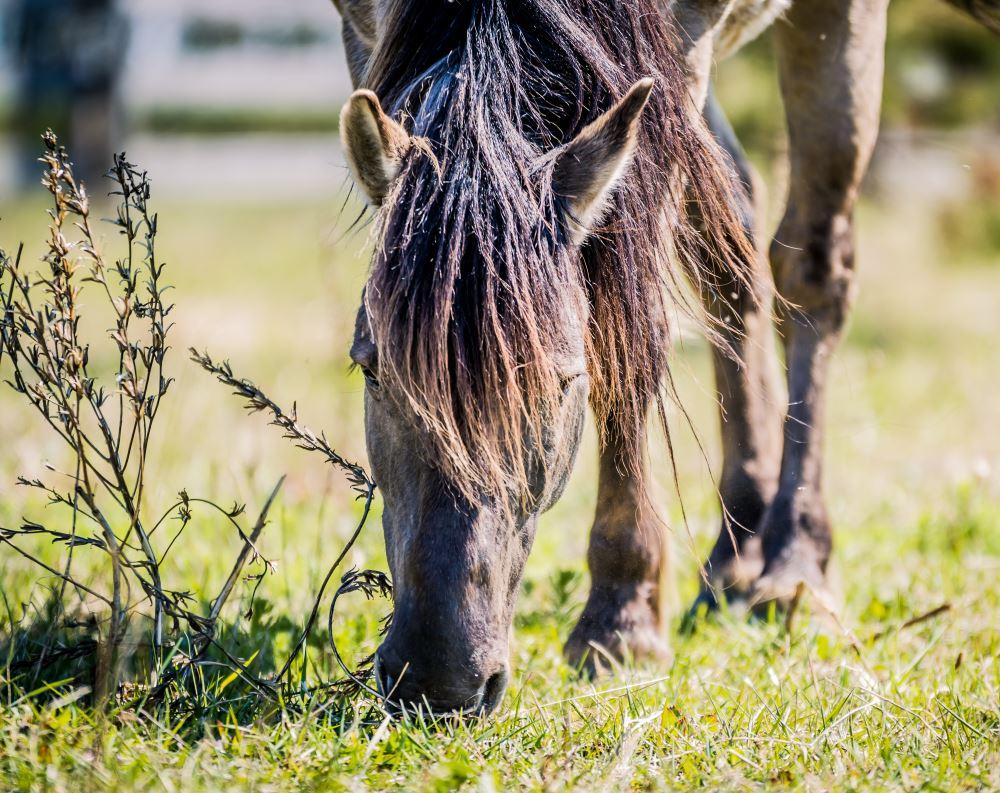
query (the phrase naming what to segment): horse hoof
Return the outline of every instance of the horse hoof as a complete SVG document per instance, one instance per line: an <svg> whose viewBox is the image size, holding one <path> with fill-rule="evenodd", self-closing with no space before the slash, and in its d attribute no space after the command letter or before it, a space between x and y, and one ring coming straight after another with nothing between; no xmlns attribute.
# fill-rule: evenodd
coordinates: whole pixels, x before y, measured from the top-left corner
<svg viewBox="0 0 1000 793"><path fill-rule="evenodd" d="M666 664L671 662L673 655L668 643L659 631L633 631L628 634L616 634L612 637L606 637L604 641L579 637L571 637L564 647L564 656L568 664L579 672L582 678L592 679L616 673L625 667L638 661L653 660Z"/></svg>
<svg viewBox="0 0 1000 793"><path fill-rule="evenodd" d="M699 620L721 612L737 615L743 614L746 610L753 582L760 577L764 564L759 533L745 542L742 551L738 552L734 549L722 560L709 560L706 564L709 576L708 581L702 580L699 593L685 614L681 624L681 633L689 633L694 630Z"/></svg>
<svg viewBox="0 0 1000 793"><path fill-rule="evenodd" d="M640 593L635 586L627 594L609 588L595 587L577 624L564 647L564 656L569 664L587 677L594 677L613 671L632 662L650 659L666 663L672 659L670 647L660 627L659 618L650 603L649 592ZM651 585L638 589L653 589Z"/></svg>
<svg viewBox="0 0 1000 793"><path fill-rule="evenodd" d="M790 621L803 594L809 593L825 611L835 611L833 601L823 568L823 555L812 540L805 536L797 536L790 541L775 558L767 563L761 575L754 583L749 592L748 606L756 617L768 619L775 617Z"/></svg>

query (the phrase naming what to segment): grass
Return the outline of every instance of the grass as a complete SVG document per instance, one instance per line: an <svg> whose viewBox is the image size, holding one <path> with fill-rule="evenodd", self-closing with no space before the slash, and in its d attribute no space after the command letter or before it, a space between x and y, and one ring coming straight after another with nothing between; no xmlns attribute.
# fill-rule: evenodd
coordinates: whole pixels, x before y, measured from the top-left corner
<svg viewBox="0 0 1000 793"><path fill-rule="evenodd" d="M273 111L252 109L222 108L156 107L140 115L132 121L136 127L154 134L222 135L250 132L282 134L295 133L325 133L336 134L339 127L339 113L335 111L303 112Z"/></svg>
<svg viewBox="0 0 1000 793"><path fill-rule="evenodd" d="M578 680L560 659L560 648L586 595L585 548L594 495L595 447L591 429L569 491L543 521L524 583L515 626L512 686L498 715L486 721L444 725L363 723L365 710L332 716L318 700L308 713L247 711L224 678L207 681L214 707L150 719L127 713L105 722L86 708L73 682L8 694L0 709L0 789L259 790L584 788L706 789L988 789L1000 787L1000 463L1000 403L996 398L1000 252L987 242L956 251L948 234L961 210L927 198L897 197L864 205L860 214L861 297L848 339L833 368L827 480L831 511L838 529L834 566L843 600L839 625L808 602L788 634L775 624L751 624L725 616L688 637L674 633L674 662L665 666L638 666L594 685ZM348 457L363 458L360 375L348 373L347 350L366 263L362 236L344 236L334 199L327 205L160 203L160 250L177 293L175 349L194 345L229 359L284 404L297 400L301 417ZM160 420L168 429L155 445L150 501L164 502L181 486L256 509L282 473L289 477L260 544L279 567L232 639L254 670L265 674L295 638L325 568L353 528L358 510L338 474L291 448L179 353L171 364L178 382ZM718 520L709 473L692 437L684 437L677 454L693 546L683 525L662 447L651 450L663 510L672 526L677 604L687 603L696 589L696 563L710 543ZM0 525L44 508L12 484L15 474L35 475L62 453L9 391L0 391ZM238 540L223 550L215 525L208 524L175 556L171 582L197 593L216 592ZM51 582L7 552L0 554L0 631L43 604ZM707 349L690 338L677 351L685 400L717 466ZM384 604L348 601L336 624L338 644L356 659L372 649ZM1 207L3 243L26 239L30 256L41 250L43 206L30 203ZM385 568L376 519L348 561L352 566ZM320 635L310 646L307 678L334 667ZM249 600L249 585L228 615L234 622ZM911 626L904 624L945 604L949 608Z"/></svg>

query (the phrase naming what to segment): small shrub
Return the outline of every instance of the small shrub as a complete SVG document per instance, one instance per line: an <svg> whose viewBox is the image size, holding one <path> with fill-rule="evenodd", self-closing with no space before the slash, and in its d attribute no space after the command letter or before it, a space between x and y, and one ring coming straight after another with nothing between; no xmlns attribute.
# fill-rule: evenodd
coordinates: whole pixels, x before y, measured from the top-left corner
<svg viewBox="0 0 1000 793"><path fill-rule="evenodd" d="M279 480L252 524L242 504L227 507L181 490L175 502L161 512L146 502L156 473L148 455L160 408L174 385L167 369L172 307L155 246L159 219L149 208L150 186L147 176L120 154L109 174L119 203L111 223L122 237L121 256L112 260L97 244L88 193L75 176L67 154L50 131L44 137L43 184L53 200L43 273L29 272L23 265L23 246L12 258L0 250L0 364L10 371L8 382L69 450L69 465L45 478L19 478L19 484L43 493L59 517L23 520L19 526L0 528L0 543L59 581L38 619L28 625L11 623L6 646L8 685L20 689L58 662L77 681L89 674L94 704L151 707L168 700L173 708L209 708L236 679L241 681L247 713L256 713L254 702L277 699L286 704L320 691L344 697L369 687L370 659L352 673L333 644L332 650L345 676L310 691L290 685L295 664L317 622L330 581L366 522L376 487L363 468L342 458L322 437L300 424L295 410L285 411L249 380L236 377L229 365L192 351L194 361L234 390L252 412L266 412L287 438L342 470L365 507L355 533L328 571L298 640L275 673L262 679L226 643L233 630L221 630L222 611L241 579L258 586L272 567L257 545L282 484ZM212 509L242 541L223 586L213 596L172 589L168 582L170 551L191 532L208 530L194 512ZM333 610L340 595L360 591L371 597L391 593L386 575L371 571L349 571L330 600L328 619L332 641ZM111 325L106 338L92 343L81 325L82 294L98 293ZM30 537L45 537L65 550L57 567L24 548ZM85 581L77 573L80 553L97 555L99 573ZM80 606L67 610L69 595L75 594Z"/></svg>

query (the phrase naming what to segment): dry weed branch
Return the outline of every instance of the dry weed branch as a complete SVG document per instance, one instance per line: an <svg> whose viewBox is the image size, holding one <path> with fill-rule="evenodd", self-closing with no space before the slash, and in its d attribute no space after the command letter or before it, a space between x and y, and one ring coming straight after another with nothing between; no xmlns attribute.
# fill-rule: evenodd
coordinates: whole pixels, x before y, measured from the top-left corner
<svg viewBox="0 0 1000 793"><path fill-rule="evenodd" d="M299 423L296 407L287 413L250 381L234 376L231 367L192 350L193 360L235 391L251 412L266 412L287 438L342 470L363 507L356 529L325 575L304 628L277 672L265 679L255 674L218 637L224 609L241 578L260 582L273 567L257 546L284 480L277 482L249 532L243 528L244 505L224 506L181 490L176 501L152 521L146 495L153 475L148 454L160 406L174 382L165 372L173 306L165 300L164 267L156 252L158 218L149 208L149 178L120 154L109 173L118 205L111 221L122 241L122 256L112 260L102 251L92 220L90 199L56 137L50 131L43 136L43 183L52 200L43 272L28 272L23 266L23 245L12 259L0 250L0 362L11 371L8 381L70 450L72 464L67 472L48 466L51 478L18 478L18 484L41 493L60 518L44 521L24 518L18 527L0 527L0 541L59 582L55 616L37 654L8 661L7 672L36 668L36 677L46 661L86 659L93 661L93 692L99 708L118 699L128 708L145 708L168 700L184 708L186 694L204 685L203 670L215 665L240 678L259 695L282 702L309 693L292 687L291 671L317 621L328 585L362 531L371 510L376 485L361 466L342 457L325 439ZM242 543L224 583L203 614L191 606L195 595L165 586L164 562L177 542L193 526L195 505L210 507L235 530ZM390 581L382 572L347 572L331 601L328 622L333 653L346 678L314 689L349 695L369 690L370 658L355 672L349 671L332 637L334 609L340 595L361 590L368 598L391 595ZM112 323L104 343L92 346L81 329L81 295L86 288L96 292ZM67 645L58 629L80 621L64 617L67 590L89 605L88 621L97 633ZM146 648L149 676L128 687L139 696L125 696L121 684L125 662ZM65 548L65 561L58 569L21 545L37 536ZM101 581L81 580L74 567L77 552L97 553L103 561ZM149 617L148 638L134 636L139 614ZM159 531L171 518L179 524L171 533ZM247 573L250 565L259 565L260 573ZM208 658L210 649L223 661Z"/></svg>
<svg viewBox="0 0 1000 793"><path fill-rule="evenodd" d="M180 519L182 531L191 519L190 498L182 491L179 502L151 525L145 520L149 446L160 407L173 382L165 373L172 306L164 298L163 267L156 250L158 219L149 209L150 187L147 175L119 154L109 174L118 205L110 222L123 240L121 256L112 260L102 251L93 223L90 197L75 177L69 157L50 131L43 136L43 184L51 198L49 232L41 272L28 272L22 264L23 245L13 259L0 250L0 363L9 362L9 385L29 404L70 450L73 463L69 473L49 467L55 483L21 477L17 483L43 493L51 506L62 508L58 520L24 520L19 527L0 527L0 541L60 580L57 605L62 610L67 588L102 602L108 609L95 621L100 633L95 645L94 695L101 706L117 693L124 661L122 654L130 624L143 605L151 609L150 661L155 686L166 656L183 628L193 632L198 647L201 637L212 637L221 610L244 566L255 561L269 568L254 544L266 517L267 506L249 537L237 520L243 508L226 509L208 500L199 500L222 514L236 527L244 544L228 581L206 617L187 608L192 594L165 586L161 565L170 546L161 552L154 546L153 531L171 515ZM85 288L97 292L112 323L105 344L93 347L81 331L81 295ZM105 555L108 589L79 581L74 571L74 552L81 549ZM36 534L68 548L64 565L59 571L16 544ZM47 643L32 663L40 669L51 648ZM72 655L71 647L58 652Z"/></svg>
<svg viewBox="0 0 1000 793"><path fill-rule="evenodd" d="M362 514L353 533L338 556L330 566L316 595L309 617L290 654L273 679L275 685L285 680L315 626L329 582L357 540L368 519L376 487L375 483L361 466L344 458L330 446L323 434L317 434L299 422L297 407L294 403L290 413L285 411L253 382L235 375L228 361L217 363L207 354L192 348L190 352L192 360L233 390L234 394L244 400L247 411L269 413L272 425L280 428L285 438L294 442L299 448L321 454L328 462L341 470L363 504ZM328 631L330 644L336 660L347 677L334 685L345 697L364 690L380 698L380 693L366 683L372 673L372 657L366 658L353 672L344 662L334 639L333 622L338 597L349 592L362 591L369 600L378 594L389 599L392 592L391 582L383 572L369 570L361 571L351 570L342 577L341 585L333 595L328 613Z"/></svg>

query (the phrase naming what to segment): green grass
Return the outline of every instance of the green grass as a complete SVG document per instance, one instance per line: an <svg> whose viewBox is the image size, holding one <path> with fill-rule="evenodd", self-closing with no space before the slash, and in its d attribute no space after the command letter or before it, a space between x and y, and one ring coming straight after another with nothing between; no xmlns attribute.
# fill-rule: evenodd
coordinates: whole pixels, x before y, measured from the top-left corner
<svg viewBox="0 0 1000 793"><path fill-rule="evenodd" d="M843 600L839 626L807 600L792 630L725 617L687 637L674 632L673 664L635 667L593 684L578 680L560 659L560 648L586 595L585 547L594 494L595 450L591 429L566 496L544 519L526 576L515 625L512 686L497 716L486 721L444 725L364 723L367 705L333 718L318 700L307 715L244 708L238 683L222 691L224 672L206 682L206 709L99 721L70 682L39 692L8 687L0 711L0 790L262 790L575 788L710 789L987 789L1000 787L1000 446L996 340L1000 334L1000 251L980 241L957 252L939 215L956 207L899 199L863 206L860 216L861 297L849 337L833 368L827 479L831 511L838 529L834 569ZM241 629L229 639L262 675L284 656L307 612L320 578L352 529L358 511L338 474L290 446L179 353L191 343L226 358L285 404L297 401L301 417L349 457L364 458L360 375L348 373L347 348L366 264L363 234L344 237L333 200L327 205L160 203L161 245L177 305L172 372L178 378L153 448L152 503L164 504L178 489L257 507L281 474L289 478L261 544L279 571L261 587L252 620L238 621L252 588L247 584L227 614ZM697 587L696 567L718 523L711 478L691 436L679 442L680 479L690 525L684 527L661 443L651 449L661 506L671 525L677 604L687 603ZM62 451L7 389L0 392L0 526L45 509L11 484L16 474L44 474L43 462L60 463ZM216 523L197 521L169 569L170 581L206 598L216 591L239 544ZM0 550L0 634L44 603L52 582L5 549ZM690 339L677 352L684 399L717 467L707 349ZM338 643L355 659L372 649L385 603L348 601L337 622ZM8 247L21 237L40 253L44 207L31 203L0 208L0 237ZM385 568L377 514L348 563ZM307 679L335 668L321 631L310 645ZM951 609L909 627L899 626L944 604Z"/></svg>
<svg viewBox="0 0 1000 793"><path fill-rule="evenodd" d="M155 107L131 120L136 128L156 134L223 135L248 132L284 134L291 133L337 133L340 114L335 110L323 110L316 112L303 112L273 111L254 109L170 107Z"/></svg>

